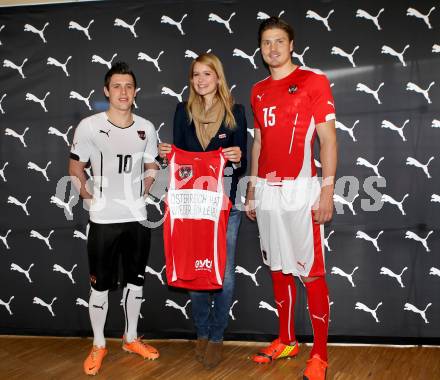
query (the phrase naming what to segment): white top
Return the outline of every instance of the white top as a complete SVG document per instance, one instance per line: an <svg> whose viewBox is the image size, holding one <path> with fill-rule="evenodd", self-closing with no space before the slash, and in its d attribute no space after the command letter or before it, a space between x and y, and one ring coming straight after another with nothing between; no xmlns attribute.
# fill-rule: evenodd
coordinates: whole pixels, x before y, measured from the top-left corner
<svg viewBox="0 0 440 380"><path fill-rule="evenodd" d="M120 128L109 121L105 112L102 112L83 119L76 129L71 151L71 158L87 163L90 159L93 175L93 199L90 211L90 220L96 223L116 223L146 220L146 209L143 197L143 185L144 163L153 163L157 154L157 140L155 128L152 123L145 119L133 114L133 124L126 128Z"/></svg>

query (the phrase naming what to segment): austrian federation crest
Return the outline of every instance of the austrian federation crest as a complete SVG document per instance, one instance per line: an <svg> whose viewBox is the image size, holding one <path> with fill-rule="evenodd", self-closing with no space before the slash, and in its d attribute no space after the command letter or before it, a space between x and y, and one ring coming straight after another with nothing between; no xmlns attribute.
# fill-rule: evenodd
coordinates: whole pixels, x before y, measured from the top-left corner
<svg viewBox="0 0 440 380"><path fill-rule="evenodd" d="M145 140L146 137L145 132L146 131L140 130L137 131L139 137L141 140Z"/></svg>
<svg viewBox="0 0 440 380"><path fill-rule="evenodd" d="M192 165L181 165L183 166L179 166L178 173L180 179L188 179L192 177L193 176L193 172Z"/></svg>

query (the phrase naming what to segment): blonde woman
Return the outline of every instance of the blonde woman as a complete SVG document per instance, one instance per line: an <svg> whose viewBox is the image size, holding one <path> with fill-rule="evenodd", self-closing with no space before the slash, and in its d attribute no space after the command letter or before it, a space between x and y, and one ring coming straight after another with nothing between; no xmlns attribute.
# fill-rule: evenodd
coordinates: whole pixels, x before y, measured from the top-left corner
<svg viewBox="0 0 440 380"><path fill-rule="evenodd" d="M192 62L189 72L190 91L188 102L178 103L174 117L173 140L174 145L183 150L195 152L216 150L221 148L228 162L225 172L232 172L232 181L229 197L234 206L236 196L238 179L246 170L247 127L244 106L235 104L228 87L221 62L214 54L204 53ZM221 359L224 330L226 329L233 297L235 279L234 275L236 243L241 217L240 211L233 206L229 218L227 230L227 261L222 290L213 292L190 291L193 318L197 333L197 340L195 354L196 359L209 369L216 367ZM171 145L163 142L159 147L159 153L162 158L171 151Z"/></svg>

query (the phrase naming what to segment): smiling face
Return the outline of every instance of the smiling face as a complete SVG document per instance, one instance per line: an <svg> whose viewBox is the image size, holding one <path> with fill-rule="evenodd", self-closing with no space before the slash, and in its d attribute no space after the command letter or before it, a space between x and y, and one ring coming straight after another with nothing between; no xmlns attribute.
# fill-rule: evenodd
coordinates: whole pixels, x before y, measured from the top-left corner
<svg viewBox="0 0 440 380"><path fill-rule="evenodd" d="M129 74L112 74L108 87L104 87L104 92L109 101L110 110L113 109L121 111L130 111L134 101L135 95L135 83L133 77Z"/></svg>
<svg viewBox="0 0 440 380"><path fill-rule="evenodd" d="M292 65L291 56L293 49L293 41L289 41L289 36L284 30L277 28L266 29L262 34L260 48L263 59L270 68L276 69L286 67Z"/></svg>
<svg viewBox="0 0 440 380"><path fill-rule="evenodd" d="M216 93L218 89L219 79L215 71L207 65L200 62L196 62L193 68L191 82L195 92L206 100L212 100Z"/></svg>

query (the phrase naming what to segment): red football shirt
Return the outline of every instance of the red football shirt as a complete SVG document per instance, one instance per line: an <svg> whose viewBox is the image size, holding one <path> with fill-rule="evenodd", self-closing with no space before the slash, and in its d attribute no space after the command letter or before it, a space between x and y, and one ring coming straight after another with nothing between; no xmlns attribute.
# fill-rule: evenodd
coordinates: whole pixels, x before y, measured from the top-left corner
<svg viewBox="0 0 440 380"><path fill-rule="evenodd" d="M261 148L258 165L258 177L265 178L270 181L277 182L283 179L294 179L298 177L309 177L317 175L313 157L313 145L316 134L316 124L335 119L335 111L334 102L328 79L323 73L317 70L302 67L298 67L293 72L283 79L275 80L269 77L257 83L253 87L251 95L251 103L254 114L254 127L261 131Z"/></svg>
<svg viewBox="0 0 440 380"><path fill-rule="evenodd" d="M205 152L188 152L173 146L171 152L168 156L169 163L170 177L166 203L166 215L164 225L164 241L166 264L166 273L168 284L172 286L196 290L212 290L222 288L226 259L226 236L230 205L229 198L224 194L223 181L223 172L226 160L221 150Z"/></svg>

